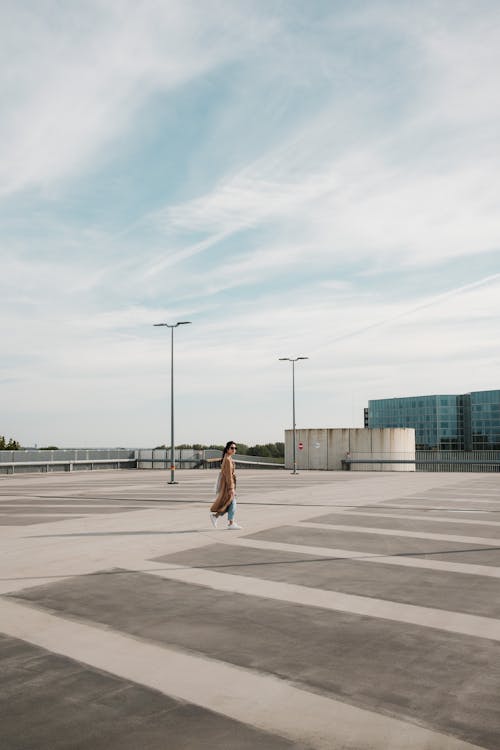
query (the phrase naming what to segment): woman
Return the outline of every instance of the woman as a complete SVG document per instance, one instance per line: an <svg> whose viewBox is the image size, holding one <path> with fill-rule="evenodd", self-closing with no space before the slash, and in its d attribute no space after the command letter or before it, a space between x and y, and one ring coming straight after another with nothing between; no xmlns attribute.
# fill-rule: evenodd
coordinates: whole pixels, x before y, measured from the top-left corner
<svg viewBox="0 0 500 750"><path fill-rule="evenodd" d="M217 526L218 518L228 512L228 529L236 530L241 528L234 519L236 508L236 499L235 495L236 485L236 480L234 464L232 457L236 451L236 446L234 441L229 441L226 445L223 452L221 467L217 489L217 495L215 500L210 509L210 519L215 529Z"/></svg>

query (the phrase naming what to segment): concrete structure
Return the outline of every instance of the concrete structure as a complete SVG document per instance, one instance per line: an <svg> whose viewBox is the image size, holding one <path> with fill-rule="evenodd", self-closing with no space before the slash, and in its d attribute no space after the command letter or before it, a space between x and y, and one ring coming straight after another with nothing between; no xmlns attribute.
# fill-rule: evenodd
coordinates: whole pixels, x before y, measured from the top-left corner
<svg viewBox="0 0 500 750"><path fill-rule="evenodd" d="M351 469L355 471L415 471L415 430L395 428L381 429L347 428L296 429L297 449L297 469L302 470L341 470L343 458L350 457L355 463L351 464ZM293 430L285 430L285 467L292 468L293 459ZM409 463L389 463L389 461L409 461ZM362 459L367 459L367 463L357 463ZM380 459L382 463L373 463L375 459Z"/></svg>

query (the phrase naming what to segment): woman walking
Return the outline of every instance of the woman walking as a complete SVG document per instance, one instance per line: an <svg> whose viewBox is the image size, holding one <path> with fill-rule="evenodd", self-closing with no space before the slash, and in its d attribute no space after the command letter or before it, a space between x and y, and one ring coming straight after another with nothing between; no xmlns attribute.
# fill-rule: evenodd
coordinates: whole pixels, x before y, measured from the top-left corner
<svg viewBox="0 0 500 750"><path fill-rule="evenodd" d="M228 512L228 529L237 530L242 528L234 520L236 509L236 479L234 463L232 456L236 453L236 445L233 441L229 441L226 445L223 452L221 467L217 489L217 495L215 500L210 509L210 519L215 529L217 526L218 518Z"/></svg>

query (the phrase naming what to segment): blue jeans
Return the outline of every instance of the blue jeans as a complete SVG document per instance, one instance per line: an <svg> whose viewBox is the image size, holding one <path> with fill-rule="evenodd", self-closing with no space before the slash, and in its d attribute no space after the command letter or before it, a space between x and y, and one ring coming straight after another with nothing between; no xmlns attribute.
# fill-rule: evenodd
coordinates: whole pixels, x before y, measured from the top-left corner
<svg viewBox="0 0 500 750"><path fill-rule="evenodd" d="M228 521L231 522L235 519L234 518L236 510L236 496L234 496L232 501L229 507L228 508Z"/></svg>

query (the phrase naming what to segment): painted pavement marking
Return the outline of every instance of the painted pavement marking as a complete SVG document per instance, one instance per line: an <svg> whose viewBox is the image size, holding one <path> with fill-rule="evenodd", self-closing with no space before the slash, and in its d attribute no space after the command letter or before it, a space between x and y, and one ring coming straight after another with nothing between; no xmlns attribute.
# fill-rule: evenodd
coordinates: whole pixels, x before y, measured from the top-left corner
<svg viewBox="0 0 500 750"><path fill-rule="evenodd" d="M448 632L492 640L500 642L500 620L491 618L408 604L403 604L381 599L311 588L301 585L270 581L194 568L188 568L171 564L166 569L164 564L150 562L150 567L141 569L148 573L163 578L202 586L222 591L270 599L313 607L391 620L402 623L443 630Z"/></svg>
<svg viewBox="0 0 500 750"><path fill-rule="evenodd" d="M231 539L230 543L245 547L275 550L321 556L328 558L341 558L357 560L369 560L369 562L425 569L438 570L490 577L500 578L500 567L461 563L451 563L427 558L417 559L410 557L405 557L404 554L393 556L382 555L378 553L355 551L333 548L312 546L260 540L256 539L239 537Z"/></svg>
<svg viewBox="0 0 500 750"><path fill-rule="evenodd" d="M472 537L459 535L441 534L437 534L417 531L415 532L402 530L388 529L383 529L375 527L367 527L337 524L317 523L310 521L304 521L300 523L301 527L316 529L322 529L360 533L373 534L384 536L392 536L453 542L467 544L480 544L494 546L499 546L499 539L483 537Z"/></svg>
<svg viewBox="0 0 500 750"><path fill-rule="evenodd" d="M0 602L2 632L118 676L208 709L237 720L296 741L302 741L319 750L403 750L482 750L479 746L387 716L382 715L295 687L283 680L206 657L197 656L147 642L99 627L57 617L30 607L4 600Z"/></svg>
<svg viewBox="0 0 500 750"><path fill-rule="evenodd" d="M383 512L379 513L370 511L366 511L360 508L349 510L339 508L334 510L334 515L344 515L348 516L353 515L365 517L397 519L431 522L442 523L455 523L487 526L500 527L500 521L487 520L479 518L479 519L456 518L452 517L421 515L412 515L391 513Z"/></svg>

